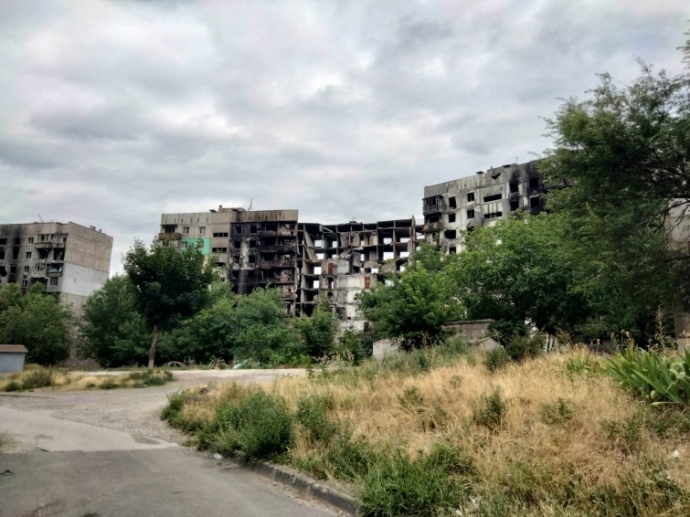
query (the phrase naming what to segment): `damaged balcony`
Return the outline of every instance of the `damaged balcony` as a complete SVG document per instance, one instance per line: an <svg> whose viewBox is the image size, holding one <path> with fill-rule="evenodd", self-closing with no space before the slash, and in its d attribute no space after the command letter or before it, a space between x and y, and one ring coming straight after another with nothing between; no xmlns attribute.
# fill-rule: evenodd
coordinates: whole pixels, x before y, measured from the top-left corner
<svg viewBox="0 0 690 517"><path fill-rule="evenodd" d="M181 240L182 236L182 234L177 232L172 232L174 233L159 233L158 238L161 241L170 241Z"/></svg>

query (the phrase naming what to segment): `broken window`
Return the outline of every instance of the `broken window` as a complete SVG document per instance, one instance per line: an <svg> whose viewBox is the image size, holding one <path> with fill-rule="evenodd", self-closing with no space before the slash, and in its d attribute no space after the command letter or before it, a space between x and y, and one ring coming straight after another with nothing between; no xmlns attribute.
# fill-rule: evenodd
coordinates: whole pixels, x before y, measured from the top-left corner
<svg viewBox="0 0 690 517"><path fill-rule="evenodd" d="M256 256L254 255L249 255L248 260L250 264L254 264L256 261Z"/></svg>
<svg viewBox="0 0 690 517"><path fill-rule="evenodd" d="M498 212L493 212L485 214L485 219L499 218L503 216L502 212L500 211Z"/></svg>
<svg viewBox="0 0 690 517"><path fill-rule="evenodd" d="M514 182L509 184L510 193L518 193L519 189L519 187L518 183Z"/></svg>
<svg viewBox="0 0 690 517"><path fill-rule="evenodd" d="M475 200L475 196L474 192L471 192L467 194L467 201L470 202L474 202Z"/></svg>
<svg viewBox="0 0 690 517"><path fill-rule="evenodd" d="M7 243L7 239L5 238L0 238L0 245L6 245Z"/></svg>
<svg viewBox="0 0 690 517"><path fill-rule="evenodd" d="M53 260L64 260L64 250L54 250L53 253Z"/></svg>
<svg viewBox="0 0 690 517"><path fill-rule="evenodd" d="M456 222L456 214L454 213L450 213L452 214L448 214L448 221L449 223L453 223Z"/></svg>
<svg viewBox="0 0 690 517"><path fill-rule="evenodd" d="M17 260L18 258L19 252L19 248L15 248L13 249L12 258L13 260Z"/></svg>
<svg viewBox="0 0 690 517"><path fill-rule="evenodd" d="M510 209L511 211L515 211L518 210L519 206L519 200L511 200L510 203Z"/></svg>
<svg viewBox="0 0 690 517"><path fill-rule="evenodd" d="M25 266L24 269L24 273L28 273L30 272L30 268L29 266Z"/></svg>
<svg viewBox="0 0 690 517"><path fill-rule="evenodd" d="M17 245L19 245L21 243L21 239L19 238L15 238L14 240L14 244Z"/></svg>
<svg viewBox="0 0 690 517"><path fill-rule="evenodd" d="M4 249L0 249L0 260L4 260L5 258L5 253Z"/></svg>
<svg viewBox="0 0 690 517"><path fill-rule="evenodd" d="M234 231L236 234L240 234L242 233L242 229L241 226L234 226Z"/></svg>
<svg viewBox="0 0 690 517"><path fill-rule="evenodd" d="M484 202L489 202L498 200L502 199L502 194L500 193L496 194L495 194L487 196L484 197Z"/></svg>
<svg viewBox="0 0 690 517"><path fill-rule="evenodd" d="M10 274L16 274L17 267L14 265L13 264L10 268Z"/></svg>
<svg viewBox="0 0 690 517"><path fill-rule="evenodd" d="M451 196L453 197L449 197L449 204L450 208L457 208L457 205L455 196Z"/></svg>
<svg viewBox="0 0 690 517"><path fill-rule="evenodd" d="M454 245L453 247L449 247L449 254L455 254L457 253L457 249Z"/></svg>
<svg viewBox="0 0 690 517"><path fill-rule="evenodd" d="M250 233L256 233L257 231L257 225L254 224L250 226Z"/></svg>
<svg viewBox="0 0 690 517"><path fill-rule="evenodd" d="M163 227L164 233L169 234L175 233L176 227L175 225L164 225ZM49 240L46 235L42 235L41 238L42 241Z"/></svg>
<svg viewBox="0 0 690 517"><path fill-rule="evenodd" d="M34 243L34 239L33 237L29 237L28 240L28 244L32 244Z"/></svg>
<svg viewBox="0 0 690 517"><path fill-rule="evenodd" d="M539 183L540 181L538 177L534 177L536 178L530 178L529 183L529 187L532 188L537 188L539 187Z"/></svg>
<svg viewBox="0 0 690 517"><path fill-rule="evenodd" d="M45 249L39 249L38 251L39 255L39 259L43 259L43 260L47 259L49 254L49 250Z"/></svg>
<svg viewBox="0 0 690 517"><path fill-rule="evenodd" d="M540 198L538 197L533 197L531 198L530 199L530 208L539 208L540 206Z"/></svg>
<svg viewBox="0 0 690 517"><path fill-rule="evenodd" d="M475 213L474 209L468 209L467 212L467 219L473 219L475 215Z"/></svg>
<svg viewBox="0 0 690 517"><path fill-rule="evenodd" d="M445 238L448 239L456 239L457 235L457 231L455 230L446 230L445 233Z"/></svg>

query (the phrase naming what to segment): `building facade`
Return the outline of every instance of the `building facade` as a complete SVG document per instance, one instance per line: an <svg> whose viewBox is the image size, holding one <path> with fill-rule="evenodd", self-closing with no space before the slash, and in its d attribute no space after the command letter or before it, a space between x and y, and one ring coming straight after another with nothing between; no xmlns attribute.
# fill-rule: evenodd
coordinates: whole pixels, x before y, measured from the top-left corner
<svg viewBox="0 0 690 517"><path fill-rule="evenodd" d="M384 271L401 270L423 236L414 218L372 223L351 222L333 225L298 222L298 210L277 210L247 211L241 208L220 208L205 213L162 214L159 238L180 250L192 245L198 246L205 255L213 256L216 265L238 294L249 294L255 289L269 286L278 290L290 315L311 314L322 296L329 301L345 327L363 328L363 322L357 314L356 295L363 290L371 289Z"/></svg>
<svg viewBox="0 0 690 517"><path fill-rule="evenodd" d="M59 296L62 302L71 307L74 313L79 315L86 298L94 291L102 287L109 277L113 238L92 227L88 228L71 222L67 223L50 222L46 223L12 224L0 225L0 284L17 283L25 292L38 282L44 284L47 292Z"/></svg>
<svg viewBox="0 0 690 517"><path fill-rule="evenodd" d="M479 171L475 175L430 186L424 188L423 208L424 220L423 231L426 241L437 244L450 253L462 252L463 242L463 232L474 227L492 223L520 211L537 214L543 210L545 189L543 175L537 171L538 160L520 164L509 164L483 171Z"/></svg>

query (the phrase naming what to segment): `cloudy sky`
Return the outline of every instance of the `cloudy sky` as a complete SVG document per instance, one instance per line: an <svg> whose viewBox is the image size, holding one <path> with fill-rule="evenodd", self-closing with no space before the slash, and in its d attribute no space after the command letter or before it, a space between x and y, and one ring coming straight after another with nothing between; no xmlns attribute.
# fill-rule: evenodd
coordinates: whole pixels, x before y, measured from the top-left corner
<svg viewBox="0 0 690 517"><path fill-rule="evenodd" d="M684 43L690 11L687 0L489 0L422 1L136 0L0 0L0 223L52 220L92 225L115 237L112 272L121 270L120 259L136 237L149 243L157 231L161 213L203 211L222 205L266 209L297 208L303 221L338 223L354 219L367 222L420 215L423 186L462 177L491 166L530 159L550 146L542 118L551 116L566 96L587 97L586 91L597 84L596 73L608 71L623 85L638 75L637 57L678 74L683 70L678 46Z"/></svg>

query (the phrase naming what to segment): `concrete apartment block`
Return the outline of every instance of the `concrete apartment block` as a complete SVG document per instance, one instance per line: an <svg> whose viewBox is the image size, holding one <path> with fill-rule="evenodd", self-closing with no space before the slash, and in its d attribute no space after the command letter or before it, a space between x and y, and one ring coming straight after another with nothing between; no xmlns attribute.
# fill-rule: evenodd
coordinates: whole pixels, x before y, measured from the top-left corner
<svg viewBox="0 0 690 517"><path fill-rule="evenodd" d="M423 208L424 218L423 232L426 236L426 241L438 244L449 253L461 252L463 245L462 232L484 224L491 224L520 210L536 215L543 209L545 188L542 175L537 170L538 160L520 164L509 164L483 171L479 171L475 175L430 186L424 188Z"/></svg>
<svg viewBox="0 0 690 517"><path fill-rule="evenodd" d="M12 224L0 225L0 284L13 283L19 284L24 292L37 283L43 283L48 293L56 294L78 316L87 297L94 291L102 287L109 277L113 238L92 227L88 228L72 222L66 223L50 222L46 223Z"/></svg>
<svg viewBox="0 0 690 517"><path fill-rule="evenodd" d="M328 299L343 323L344 328L363 329L364 323L357 313L356 294L364 290L371 289L384 269L401 270L423 236L414 218L366 224L357 222L333 225L324 225L317 223L299 223L298 210L275 210L247 211L241 208L220 208L206 213L162 214L160 238L181 250L191 245L198 245L205 255L213 256L216 265L238 294L248 294L257 288L269 286L278 290L289 315L311 314L321 297Z"/></svg>

